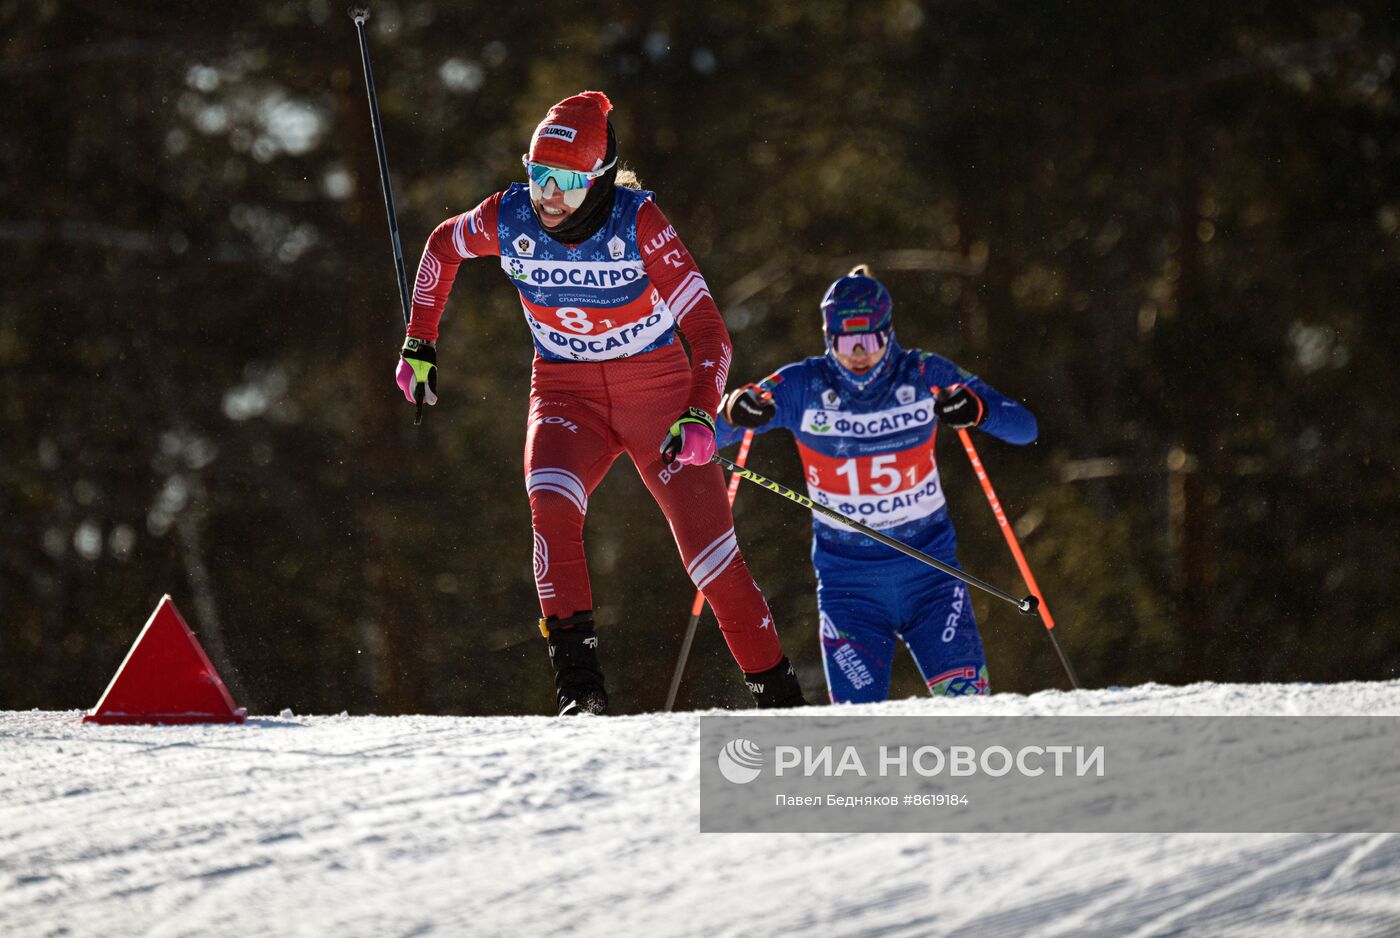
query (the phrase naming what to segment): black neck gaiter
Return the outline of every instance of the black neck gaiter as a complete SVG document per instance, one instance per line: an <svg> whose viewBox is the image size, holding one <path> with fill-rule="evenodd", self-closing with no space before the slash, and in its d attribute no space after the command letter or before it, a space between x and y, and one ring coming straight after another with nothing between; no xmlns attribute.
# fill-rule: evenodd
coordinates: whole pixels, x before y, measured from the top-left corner
<svg viewBox="0 0 1400 938"><path fill-rule="evenodd" d="M562 225L551 229L541 221L541 225L553 239L566 244L578 244L593 236L609 219L614 201L617 170L616 158L617 144L610 120L607 125L608 137L604 165L612 162L611 168L590 187L583 203ZM539 219L539 208L532 202L532 208Z"/></svg>

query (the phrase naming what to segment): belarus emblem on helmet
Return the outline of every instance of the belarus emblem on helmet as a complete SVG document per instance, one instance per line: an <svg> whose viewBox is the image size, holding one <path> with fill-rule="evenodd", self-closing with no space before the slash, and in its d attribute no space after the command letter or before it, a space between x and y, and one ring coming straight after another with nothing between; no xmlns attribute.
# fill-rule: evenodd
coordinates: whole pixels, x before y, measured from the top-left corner
<svg viewBox="0 0 1400 938"><path fill-rule="evenodd" d="M887 332L892 328L892 297L885 286L870 275L869 267L861 263L852 269L850 273L832 283L821 300L821 308L824 320L824 330L828 337L852 333Z"/></svg>

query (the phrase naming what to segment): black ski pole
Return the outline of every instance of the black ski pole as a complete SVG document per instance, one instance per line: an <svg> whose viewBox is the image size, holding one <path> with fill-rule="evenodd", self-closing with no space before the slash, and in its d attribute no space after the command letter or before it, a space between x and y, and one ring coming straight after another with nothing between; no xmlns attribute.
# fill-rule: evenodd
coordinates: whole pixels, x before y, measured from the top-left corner
<svg viewBox="0 0 1400 938"><path fill-rule="evenodd" d="M706 604L703 591L697 590L690 617L666 700L665 711L669 713L673 710L678 691L688 659L698 625ZM737 455L737 464L741 466L745 464L755 436L754 429L747 429L743 437ZM731 476L728 491L728 499L732 509L741 477L735 474Z"/></svg>
<svg viewBox="0 0 1400 938"><path fill-rule="evenodd" d="M1035 615L1038 608L1038 601L1033 595L1020 599L960 570L905 544L826 506L819 504L783 485L767 478L716 453L712 461L740 476L811 510L830 518L947 574L967 584L1015 606L1024 614Z"/></svg>
<svg viewBox="0 0 1400 938"><path fill-rule="evenodd" d="M371 115L382 188L390 230L397 275L399 293L405 327L411 322L411 304L394 203L383 133L365 30L365 23L369 17L369 8L351 6L347 12L356 26ZM423 385L419 384L416 390L416 407L414 425L421 425L425 393Z"/></svg>

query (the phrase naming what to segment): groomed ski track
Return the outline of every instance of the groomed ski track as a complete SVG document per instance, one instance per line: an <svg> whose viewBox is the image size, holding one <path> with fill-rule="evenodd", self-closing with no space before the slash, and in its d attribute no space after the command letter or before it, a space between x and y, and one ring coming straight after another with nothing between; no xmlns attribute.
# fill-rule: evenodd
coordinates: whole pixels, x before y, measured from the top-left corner
<svg viewBox="0 0 1400 938"><path fill-rule="evenodd" d="M0 712L0 936L379 936L552 934L601 935L1348 936L1400 934L1400 838L1390 835L702 835L698 833L698 722L694 713L587 719L299 716L252 718L242 727L103 727L79 724L79 712ZM853 714L1161 715L1332 714L1400 715L1400 682L1323 685L1225 685L1159 686L953 701L907 700L850 709Z"/></svg>

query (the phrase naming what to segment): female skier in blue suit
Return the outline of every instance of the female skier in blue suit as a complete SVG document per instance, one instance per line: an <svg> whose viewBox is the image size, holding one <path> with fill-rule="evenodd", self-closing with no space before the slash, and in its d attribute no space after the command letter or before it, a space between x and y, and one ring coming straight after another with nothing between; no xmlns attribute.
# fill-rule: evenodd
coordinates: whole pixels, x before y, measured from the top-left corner
<svg viewBox="0 0 1400 938"><path fill-rule="evenodd" d="M719 445L729 446L748 428L760 433L781 427L793 433L802 459L810 497L956 567L956 540L936 466L935 438L938 427L976 428L1011 444L1026 444L1036 439L1037 423L1031 412L947 359L929 352L902 348L894 338L890 292L862 264L832 284L821 301L827 352L786 366L764 380L729 392L720 404ZM866 702L887 699L895 642L901 639L911 652L932 695L957 696L990 692L985 657L965 584L835 522L814 513L813 560L817 576L821 647L832 702Z"/></svg>

